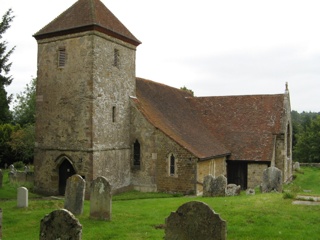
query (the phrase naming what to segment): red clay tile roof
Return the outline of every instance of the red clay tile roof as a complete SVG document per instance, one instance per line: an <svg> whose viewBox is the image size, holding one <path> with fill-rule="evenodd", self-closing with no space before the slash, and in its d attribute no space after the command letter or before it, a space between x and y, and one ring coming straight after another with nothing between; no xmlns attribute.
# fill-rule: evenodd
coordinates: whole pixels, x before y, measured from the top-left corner
<svg viewBox="0 0 320 240"><path fill-rule="evenodd" d="M189 103L188 98L193 97L190 93L155 82L139 78L136 79L136 95L137 93L136 105L149 122L179 144L199 158L203 159L208 157L226 155L230 152L205 128L203 123Z"/></svg>
<svg viewBox="0 0 320 240"><path fill-rule="evenodd" d="M264 161L271 161L273 152L274 134L281 134L281 125L284 112L284 94L272 95L235 96L215 97L193 97L184 91L151 81L137 78L137 98L136 103L138 108L151 123L182 146L201 159L211 158L216 156L229 155L231 160Z"/></svg>
<svg viewBox="0 0 320 240"><path fill-rule="evenodd" d="M230 160L268 161L272 160L274 141L274 135L283 133L282 128L283 117L285 113L284 108L284 94L279 94L275 95L258 95L236 96L210 97L201 97L190 99L194 107L198 109L198 116L201 117L208 130L216 136L231 152Z"/></svg>
<svg viewBox="0 0 320 240"><path fill-rule="evenodd" d="M141 43L115 16L100 0L78 0L78 1L43 28L34 35L37 40L47 38L64 35L66 34L75 33L92 30L96 30L106 34L137 46Z"/></svg>

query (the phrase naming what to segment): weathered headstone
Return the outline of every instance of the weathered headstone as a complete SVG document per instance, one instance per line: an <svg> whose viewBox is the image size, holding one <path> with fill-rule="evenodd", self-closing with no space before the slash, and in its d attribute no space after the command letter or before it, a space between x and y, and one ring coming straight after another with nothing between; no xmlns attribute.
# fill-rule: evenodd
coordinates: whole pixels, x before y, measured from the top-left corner
<svg viewBox="0 0 320 240"><path fill-rule="evenodd" d="M83 213L83 209L85 190L85 181L80 175L76 174L67 179L66 189L65 194L65 199L64 208L70 211L75 215L79 215Z"/></svg>
<svg viewBox="0 0 320 240"><path fill-rule="evenodd" d="M240 185L232 184L228 184L225 190L226 197L227 196L235 196L240 195L241 190L241 186Z"/></svg>
<svg viewBox="0 0 320 240"><path fill-rule="evenodd" d="M255 195L255 189L249 188L246 190L246 195Z"/></svg>
<svg viewBox="0 0 320 240"><path fill-rule="evenodd" d="M98 177L92 182L90 196L90 217L94 219L103 220L111 220L112 210L112 203L111 186L105 177Z"/></svg>
<svg viewBox="0 0 320 240"><path fill-rule="evenodd" d="M16 181L16 172L14 171L10 171L8 174L9 182L13 182Z"/></svg>
<svg viewBox="0 0 320 240"><path fill-rule="evenodd" d="M2 239L2 215L3 217L2 213L2 210L0 207L0 240Z"/></svg>
<svg viewBox="0 0 320 240"><path fill-rule="evenodd" d="M17 191L18 191L17 198L17 207L21 208L26 207L28 207L28 189L24 187L19 187Z"/></svg>
<svg viewBox="0 0 320 240"><path fill-rule="evenodd" d="M296 170L300 170L300 163L299 162L295 162L293 165L293 169Z"/></svg>
<svg viewBox="0 0 320 240"><path fill-rule="evenodd" d="M41 220L40 225L40 240L82 240L82 226L78 220L74 216L71 212L65 209L59 209L61 210L56 210L47 215Z"/></svg>
<svg viewBox="0 0 320 240"><path fill-rule="evenodd" d="M0 188L2 188L3 184L3 173L1 169L0 170Z"/></svg>
<svg viewBox="0 0 320 240"><path fill-rule="evenodd" d="M225 196L225 190L227 186L227 179L225 176L221 175L216 178L215 178L211 175L209 175L204 178L203 187L203 195L204 197L208 197Z"/></svg>
<svg viewBox="0 0 320 240"><path fill-rule="evenodd" d="M263 171L263 177L261 187L261 192L263 193L275 191L278 192L282 192L282 171L275 167L269 167Z"/></svg>
<svg viewBox="0 0 320 240"><path fill-rule="evenodd" d="M165 236L164 240L175 240L179 239L188 240L200 239L207 240L212 239L219 240L223 240L227 239L227 232L226 221L221 219L219 214L217 214L206 204L202 202L193 201L184 204L178 208L176 212L172 212L166 220Z"/></svg>

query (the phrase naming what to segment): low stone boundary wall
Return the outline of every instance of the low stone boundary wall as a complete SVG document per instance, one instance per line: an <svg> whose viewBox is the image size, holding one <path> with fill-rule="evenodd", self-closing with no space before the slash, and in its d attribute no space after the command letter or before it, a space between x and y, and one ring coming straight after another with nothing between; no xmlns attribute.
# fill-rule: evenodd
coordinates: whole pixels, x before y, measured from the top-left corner
<svg viewBox="0 0 320 240"><path fill-rule="evenodd" d="M320 168L320 163L300 163L300 166L304 166L315 167Z"/></svg>
<svg viewBox="0 0 320 240"><path fill-rule="evenodd" d="M24 182L31 182L31 184L34 180L34 172L22 172L19 171L15 172L13 176L9 177L10 183L11 181Z"/></svg>

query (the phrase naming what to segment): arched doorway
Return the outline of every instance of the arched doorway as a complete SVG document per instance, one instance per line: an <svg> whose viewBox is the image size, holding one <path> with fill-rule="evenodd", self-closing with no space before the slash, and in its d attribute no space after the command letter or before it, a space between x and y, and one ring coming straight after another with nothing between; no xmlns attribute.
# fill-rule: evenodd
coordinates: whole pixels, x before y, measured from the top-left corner
<svg viewBox="0 0 320 240"><path fill-rule="evenodd" d="M62 162L59 167L59 194L64 196L66 187L67 180L68 178L76 173L71 163L67 158L63 158Z"/></svg>

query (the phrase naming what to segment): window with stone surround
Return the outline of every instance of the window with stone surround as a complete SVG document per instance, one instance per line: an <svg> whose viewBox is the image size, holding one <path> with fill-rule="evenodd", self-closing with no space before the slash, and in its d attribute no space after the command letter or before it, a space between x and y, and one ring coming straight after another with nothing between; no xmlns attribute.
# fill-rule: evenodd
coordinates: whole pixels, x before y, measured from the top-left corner
<svg viewBox="0 0 320 240"><path fill-rule="evenodd" d="M135 167L139 167L141 162L140 161L141 155L140 148L140 144L138 140L137 139L134 143L133 150L134 151L133 156L133 160L134 158L133 164Z"/></svg>
<svg viewBox="0 0 320 240"><path fill-rule="evenodd" d="M176 176L177 169L176 168L176 157L174 156L175 155L171 153L169 156L168 162L169 164L168 163L169 167L168 165L169 169L169 176Z"/></svg>
<svg viewBox="0 0 320 240"><path fill-rule="evenodd" d="M112 122L115 122L116 120L116 108L114 105L112 108Z"/></svg>
<svg viewBox="0 0 320 240"><path fill-rule="evenodd" d="M113 64L115 67L119 67L120 54L118 49L114 49L114 60Z"/></svg>
<svg viewBox="0 0 320 240"><path fill-rule="evenodd" d="M58 50L58 67L61 68L65 67L66 63L66 51L65 47L60 47Z"/></svg>

